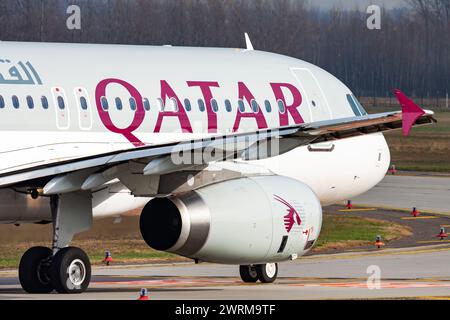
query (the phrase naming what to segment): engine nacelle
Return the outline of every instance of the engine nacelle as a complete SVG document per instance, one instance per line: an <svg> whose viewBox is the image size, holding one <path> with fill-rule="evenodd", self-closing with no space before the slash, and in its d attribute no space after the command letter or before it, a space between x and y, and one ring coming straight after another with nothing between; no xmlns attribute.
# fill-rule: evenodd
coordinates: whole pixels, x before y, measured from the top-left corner
<svg viewBox="0 0 450 320"><path fill-rule="evenodd" d="M229 264L253 264L284 261L304 254L312 247L319 235L322 222L322 209L318 198L308 186L296 180L280 176L259 176L235 179L207 186L179 196L152 199L143 209L140 220L140 227L143 238L149 246L157 250L170 252L191 258L211 262Z"/></svg>

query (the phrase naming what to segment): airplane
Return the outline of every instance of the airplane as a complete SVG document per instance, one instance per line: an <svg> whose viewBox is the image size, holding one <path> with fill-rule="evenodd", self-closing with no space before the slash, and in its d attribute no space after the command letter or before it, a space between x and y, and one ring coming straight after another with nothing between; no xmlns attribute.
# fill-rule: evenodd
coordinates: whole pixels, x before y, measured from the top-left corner
<svg viewBox="0 0 450 320"><path fill-rule="evenodd" d="M407 136L412 127L436 122L431 111L423 110L399 90L394 91L402 107L402 111L368 114L348 87L331 74L316 66L296 58L255 50L246 34L247 48L208 48L161 46L0 42L0 131L3 137L0 142L0 224L53 223L52 247L32 247L23 254L19 266L19 278L22 288L29 293L82 293L88 288L91 277L91 266L88 256L82 249L70 246L73 236L90 228L94 219L119 215L133 209L142 208L139 227L144 240L153 249L170 252L199 261L238 265L242 281L272 283L278 276L278 262L294 260L308 252L317 243L322 223L322 207L365 193L382 180L390 165L390 152L382 132L402 129Z"/></svg>

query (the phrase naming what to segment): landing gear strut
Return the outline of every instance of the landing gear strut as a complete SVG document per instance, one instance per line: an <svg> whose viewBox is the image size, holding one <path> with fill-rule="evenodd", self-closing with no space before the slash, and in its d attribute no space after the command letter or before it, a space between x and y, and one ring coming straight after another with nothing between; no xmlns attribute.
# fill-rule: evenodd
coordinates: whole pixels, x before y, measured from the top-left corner
<svg viewBox="0 0 450 320"><path fill-rule="evenodd" d="M80 293L85 291L89 284L91 276L91 265L88 257L84 251L75 247L67 247L76 233L89 229L92 223L92 206L90 193L79 192L65 194L52 196L51 201L51 205L53 220L53 242L52 249L44 247L34 247L25 252L20 262L19 269L19 278L22 288L29 293L49 293L55 290L59 293Z"/></svg>
<svg viewBox="0 0 450 320"><path fill-rule="evenodd" d="M249 283L254 283L258 281L258 280L263 283L271 283L275 281L277 277L278 271L278 263L266 263L268 264L248 265L241 265L239 269L241 278L244 282Z"/></svg>

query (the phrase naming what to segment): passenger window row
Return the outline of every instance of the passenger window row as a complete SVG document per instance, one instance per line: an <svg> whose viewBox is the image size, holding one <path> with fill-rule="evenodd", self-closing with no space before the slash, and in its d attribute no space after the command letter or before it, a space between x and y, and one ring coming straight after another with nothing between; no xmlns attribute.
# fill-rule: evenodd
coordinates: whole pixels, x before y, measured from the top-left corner
<svg viewBox="0 0 450 320"><path fill-rule="evenodd" d="M169 99L169 101L166 105L160 97L156 101L157 110L162 111L170 111L179 112L179 104L177 100L173 98ZM250 102L250 110L257 114L260 110L259 104L253 98ZM197 100L198 109L201 113L206 111L206 102L202 99ZM184 108L187 112L191 112L193 110L191 101L188 99L184 99L183 104ZM212 109L215 113L219 112L219 102L215 99L211 99L210 103ZM103 110L109 110L110 106L107 98L104 96L100 99ZM123 103L121 98L117 97L114 99L116 110L123 110ZM226 99L224 102L225 112L232 112L233 108L230 100ZM238 99L238 110L243 113L246 112L245 103L242 99ZM277 104L280 113L284 113L286 108L284 102L278 99ZM265 100L264 104L266 112L272 112L272 106L270 100ZM145 110L148 111L151 109L150 103L148 98L143 98L143 105ZM132 96L128 102L131 110L136 110L136 101Z"/></svg>
<svg viewBox="0 0 450 320"><path fill-rule="evenodd" d="M178 101L173 98L170 99L168 104L165 105L161 98L157 98L157 107L159 111L172 111L176 112L179 110ZM56 97L57 107L62 110L66 108L66 103L64 97L60 95ZM260 110L260 107L256 100L252 99L250 102L250 110L257 114ZM82 96L78 98L79 100L79 105L82 110L87 110L89 106L86 98ZM114 103L117 110L123 110L124 106L122 99L119 97L115 97ZM40 101L40 106L44 109L49 109L49 102L46 96L41 96ZM35 109L35 103L32 96L26 96L26 104L29 109ZM103 110L109 110L110 106L107 98L104 95L100 100ZM205 112L206 108L205 102L202 98L197 100L198 110L201 112ZM15 94L11 98L12 105L15 109L19 109L20 105L19 99ZM212 109L215 113L219 112L219 103L215 98L210 101ZM233 108L232 103L228 98L224 102L225 112L232 112ZM128 101L130 109L134 111L137 110L137 102L133 96ZM189 99L184 99L184 107L187 112L189 112L193 110L191 102ZM143 98L142 104L146 111L151 111L151 106L148 98ZM284 102L278 99L277 103L278 109L280 113L284 113L286 110ZM240 98L237 105L240 112L246 112L245 102ZM270 100L264 100L265 111L269 113L272 112L272 106ZM0 94L0 108L5 108L6 104L4 97Z"/></svg>
<svg viewBox="0 0 450 320"><path fill-rule="evenodd" d="M14 109L19 109L20 105L20 103L19 99L17 95L13 95L11 98L12 105ZM43 109L47 109L49 108L49 104L48 100L46 96L41 96L40 100L40 104ZM26 104L29 109L34 109L35 107L35 103L32 97L27 95L26 100ZM57 100L59 109L64 109L65 107L65 102L63 97L62 96L58 96ZM0 94L0 109L1 109L5 108L6 104L4 97ZM85 104L87 110L87 105L85 102Z"/></svg>

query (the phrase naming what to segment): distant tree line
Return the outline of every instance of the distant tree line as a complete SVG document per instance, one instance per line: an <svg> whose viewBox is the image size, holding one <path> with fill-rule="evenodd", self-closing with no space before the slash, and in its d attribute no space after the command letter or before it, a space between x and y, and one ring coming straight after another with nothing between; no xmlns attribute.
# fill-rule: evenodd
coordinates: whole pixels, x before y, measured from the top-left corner
<svg viewBox="0 0 450 320"><path fill-rule="evenodd" d="M382 9L381 30L370 30L365 26L368 15L364 11L336 8L326 11L313 9L301 0L53 0L0 0L0 40L62 42L110 43L193 46L244 47L243 33L248 32L256 49L290 55L318 65L340 78L359 96L389 96L393 87L400 87L412 95L422 97L445 97L450 88L450 0L406 0L406 8L391 10ZM73 4L81 7L81 30L66 29L67 7Z"/></svg>

